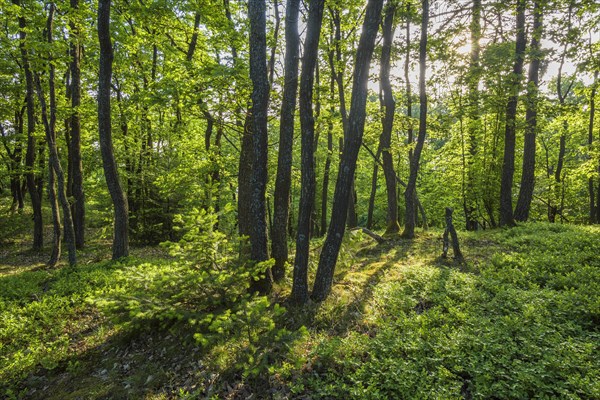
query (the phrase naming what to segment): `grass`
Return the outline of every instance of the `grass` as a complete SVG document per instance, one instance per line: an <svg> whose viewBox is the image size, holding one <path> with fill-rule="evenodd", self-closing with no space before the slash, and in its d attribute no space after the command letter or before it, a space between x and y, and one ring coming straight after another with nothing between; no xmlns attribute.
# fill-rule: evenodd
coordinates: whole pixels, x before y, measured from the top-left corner
<svg viewBox="0 0 600 400"><path fill-rule="evenodd" d="M461 264L441 257L441 231L421 232L413 242L394 237L380 246L359 232L347 235L330 297L323 303L284 309L273 306L289 295L291 279L278 286L270 300L248 299L231 292L217 299L237 298L242 305L221 306L206 299L212 279L158 248L135 248L130 258L119 263L105 261L110 254L105 238L91 236L90 246L81 252L79 267L44 268L45 255L27 250L26 217L17 215L6 224L16 228L3 230L0 253L0 395L9 398L67 399L86 398L247 398L349 398L464 399L487 398L600 398L600 228L544 224L525 224L514 229L459 234L466 262ZM317 256L311 258L311 277L314 273ZM312 243L317 252L320 239Z"/></svg>

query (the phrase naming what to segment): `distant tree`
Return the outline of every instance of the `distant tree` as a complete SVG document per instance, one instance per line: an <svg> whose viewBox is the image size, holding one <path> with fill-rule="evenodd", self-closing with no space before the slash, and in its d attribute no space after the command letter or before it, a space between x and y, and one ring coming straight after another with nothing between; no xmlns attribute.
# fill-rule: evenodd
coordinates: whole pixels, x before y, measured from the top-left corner
<svg viewBox="0 0 600 400"><path fill-rule="evenodd" d="M35 114L34 91L34 83L33 72L31 71L30 58L28 47L26 43L27 39L28 26L23 12L18 16L19 24L19 45L21 56L22 66L25 77L26 87L27 125L27 145L25 161L27 189L30 197L33 211L34 230L33 233L33 249L40 250L43 246L43 227L41 185L39 185L35 175L34 170L37 148L37 141L34 135L36 121ZM24 10L19 0L13 0L13 4L19 6Z"/></svg>
<svg viewBox="0 0 600 400"><path fill-rule="evenodd" d="M523 156L523 162L519 195L514 214L515 221L528 221L535 182L536 133L537 127L539 71L543 56L540 50L540 43L542 36L543 24L543 15L542 4L540 0L536 0L534 4L534 12L533 31L530 48L531 61L529 66L528 77L526 107L526 125Z"/></svg>
<svg viewBox="0 0 600 400"><path fill-rule="evenodd" d="M500 226L515 226L512 204L512 190L514 170L515 154L515 141L517 106L520 89L523 70L524 56L526 44L525 27L525 20L526 0L517 0L516 12L516 40L513 70L509 80L509 97L506 108L505 117L506 115L504 150L501 185L500 190Z"/></svg>

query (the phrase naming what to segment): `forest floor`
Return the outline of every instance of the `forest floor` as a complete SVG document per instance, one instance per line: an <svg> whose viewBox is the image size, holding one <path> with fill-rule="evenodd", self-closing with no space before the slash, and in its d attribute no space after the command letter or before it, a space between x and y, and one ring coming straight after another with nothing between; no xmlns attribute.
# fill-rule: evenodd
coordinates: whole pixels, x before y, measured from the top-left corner
<svg viewBox="0 0 600 400"><path fill-rule="evenodd" d="M187 281L186 273L163 247L133 247L131 257L119 263L109 262L109 243L99 235L80 253L76 269L63 265L50 269L43 265L48 255L30 251L26 233L27 217L16 215L3 220L0 233L0 397L43 399L117 399L218 398L233 399L394 398L398 399L547 398L600 399L600 228L532 223L509 230L491 230L474 233L459 232L465 263L441 258L441 231L420 232L413 242L394 237L380 245L358 231L347 234L336 270L333 292L325 302L298 309L284 303L291 283L289 277L260 308L260 302L242 312L225 312L220 320L214 309L195 310L193 300L173 297L169 284ZM213 337L201 332L202 320L208 316ZM321 240L312 242L317 253ZM317 257L313 256L311 267L313 273ZM168 308L175 303L178 313Z"/></svg>

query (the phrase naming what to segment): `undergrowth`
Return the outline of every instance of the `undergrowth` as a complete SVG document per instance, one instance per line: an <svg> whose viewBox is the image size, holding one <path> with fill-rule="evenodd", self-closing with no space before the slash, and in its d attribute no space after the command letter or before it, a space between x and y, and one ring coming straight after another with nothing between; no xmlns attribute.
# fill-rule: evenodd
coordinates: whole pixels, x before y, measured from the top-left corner
<svg viewBox="0 0 600 400"><path fill-rule="evenodd" d="M250 279L259 276L266 266L238 262L239 244L213 228L219 216L199 209L180 219L182 241L162 245L169 255L139 255L117 262L92 262L73 268L20 270L3 264L0 281L0 396L11 398L243 398L253 393L256 398L456 399L495 398L600 398L600 253L600 232L598 228L545 224L526 224L510 230L460 233L466 261L463 265L440 257L439 232L423 232L412 242L394 237L379 246L358 232L346 237L331 296L325 302L296 309L281 302L289 292L290 277L270 298L248 294Z"/></svg>

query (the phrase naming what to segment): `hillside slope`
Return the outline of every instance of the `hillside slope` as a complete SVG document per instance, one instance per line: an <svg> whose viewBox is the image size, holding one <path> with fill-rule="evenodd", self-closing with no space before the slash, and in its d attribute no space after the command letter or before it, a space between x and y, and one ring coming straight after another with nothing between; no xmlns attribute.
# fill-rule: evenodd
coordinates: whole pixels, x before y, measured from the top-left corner
<svg viewBox="0 0 600 400"><path fill-rule="evenodd" d="M466 261L463 265L441 257L440 231L424 232L413 243L395 237L380 245L358 232L347 235L338 267L333 292L327 301L300 310L276 306L289 294L289 283L280 287L271 299L235 297L242 305L206 303L211 278L155 249L137 249L134 256L122 263L95 262L93 246L86 255L89 261L76 269L49 270L31 263L32 255L24 251L0 261L0 394L10 398L249 398L403 398L407 399L500 398L600 398L600 251L600 228L528 223L515 229L459 234Z"/></svg>

